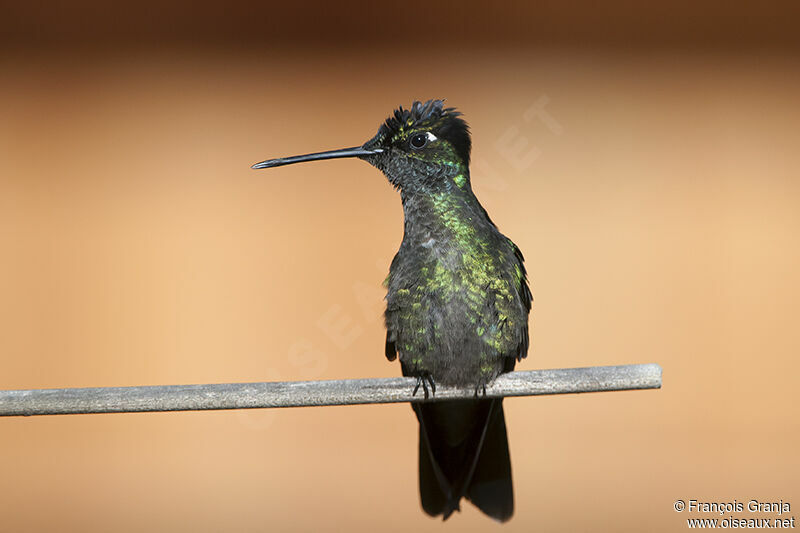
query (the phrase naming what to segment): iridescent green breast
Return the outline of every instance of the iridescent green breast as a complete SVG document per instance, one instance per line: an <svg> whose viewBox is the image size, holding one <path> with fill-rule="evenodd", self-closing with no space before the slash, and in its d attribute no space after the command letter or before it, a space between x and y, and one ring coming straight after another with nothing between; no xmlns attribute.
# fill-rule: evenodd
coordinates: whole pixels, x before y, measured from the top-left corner
<svg viewBox="0 0 800 533"><path fill-rule="evenodd" d="M523 337L521 327L527 323L527 311L520 297L524 274L516 257L514 244L499 233L482 212L459 198L442 194L430 198L430 209L424 230L406 237L390 273L387 313L387 327L394 338L401 361L419 371L431 373L437 381L486 383L503 371L508 357L516 357Z"/></svg>

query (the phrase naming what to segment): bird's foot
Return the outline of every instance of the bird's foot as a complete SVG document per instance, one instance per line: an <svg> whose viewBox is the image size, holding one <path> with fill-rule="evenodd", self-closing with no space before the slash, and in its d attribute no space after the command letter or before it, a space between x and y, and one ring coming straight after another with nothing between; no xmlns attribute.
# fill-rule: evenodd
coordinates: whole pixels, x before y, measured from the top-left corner
<svg viewBox="0 0 800 533"><path fill-rule="evenodd" d="M415 396L421 385L424 392L424 399L428 399L429 395L428 387L430 384L431 393L435 395L436 388L435 383L430 373L426 372L417 375L417 380L416 385L412 393L412 396Z"/></svg>
<svg viewBox="0 0 800 533"><path fill-rule="evenodd" d="M474 394L476 398L480 395L486 398L486 390L487 384L489 384L495 379L495 375L490 373L486 373L482 375L475 387Z"/></svg>
<svg viewBox="0 0 800 533"><path fill-rule="evenodd" d="M485 398L486 396L486 383L482 381L476 387L474 392L474 396L477 398L481 392L482 390L482 394Z"/></svg>

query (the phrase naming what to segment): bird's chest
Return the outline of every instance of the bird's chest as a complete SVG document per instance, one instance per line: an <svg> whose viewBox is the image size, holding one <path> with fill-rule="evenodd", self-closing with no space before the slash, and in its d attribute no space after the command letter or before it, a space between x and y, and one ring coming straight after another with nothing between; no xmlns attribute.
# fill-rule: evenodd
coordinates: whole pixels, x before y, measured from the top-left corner
<svg viewBox="0 0 800 533"><path fill-rule="evenodd" d="M426 235L411 246L401 248L390 272L387 300L387 323L405 336L426 337L430 342L439 343L445 334L450 341L464 340L494 324L498 319L498 304L510 299L511 291L502 266L502 258L479 245L465 245L444 240L435 235Z"/></svg>
<svg viewBox="0 0 800 533"><path fill-rule="evenodd" d="M496 262L485 254L455 246L440 247L430 246L406 258L400 253L391 268L387 298L386 322L407 376L427 371L437 382L454 384L473 383L491 379L501 371L504 365L502 357L508 350L509 329L506 318L513 303L508 295L509 286Z"/></svg>

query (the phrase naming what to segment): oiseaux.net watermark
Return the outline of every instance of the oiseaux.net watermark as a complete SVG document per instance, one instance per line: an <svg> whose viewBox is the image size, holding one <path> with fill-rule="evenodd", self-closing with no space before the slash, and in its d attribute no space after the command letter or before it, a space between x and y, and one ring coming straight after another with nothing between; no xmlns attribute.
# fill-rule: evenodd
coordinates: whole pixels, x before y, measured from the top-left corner
<svg viewBox="0 0 800 533"><path fill-rule="evenodd" d="M796 527L795 518L791 513L791 503L783 500L771 501L765 501L754 499L742 501L736 500L724 502L710 502L693 499L679 499L674 502L673 507L676 512L699 515L685 518L689 529L709 529L792 529Z"/></svg>

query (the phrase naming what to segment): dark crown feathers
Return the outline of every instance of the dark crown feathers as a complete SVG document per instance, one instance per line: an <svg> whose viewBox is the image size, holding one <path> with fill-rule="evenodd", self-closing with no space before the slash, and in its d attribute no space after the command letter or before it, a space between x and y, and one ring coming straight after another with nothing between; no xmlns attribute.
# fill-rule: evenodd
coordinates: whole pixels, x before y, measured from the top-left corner
<svg viewBox="0 0 800 533"><path fill-rule="evenodd" d="M451 143L466 165L470 162L471 140L468 124L461 117L461 113L454 108L444 108L444 100L433 99L425 102L414 101L410 110L399 107L381 126L379 131L386 139L390 139L404 131L420 127L429 127L437 136L446 140Z"/></svg>

